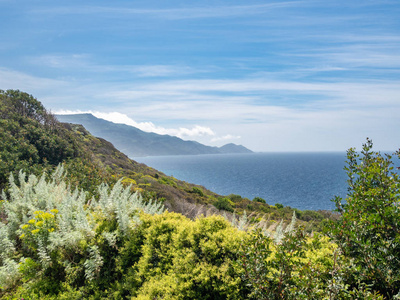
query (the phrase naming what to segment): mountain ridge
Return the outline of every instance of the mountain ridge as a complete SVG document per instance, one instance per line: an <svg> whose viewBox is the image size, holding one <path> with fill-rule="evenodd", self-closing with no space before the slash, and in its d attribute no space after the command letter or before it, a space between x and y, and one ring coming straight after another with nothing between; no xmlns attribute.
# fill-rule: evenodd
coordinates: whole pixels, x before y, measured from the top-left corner
<svg viewBox="0 0 400 300"><path fill-rule="evenodd" d="M218 154L239 153L252 153L252 151L241 145L230 143L220 147L214 147L205 145L195 141L186 141L177 137L168 135L162 135L150 132L145 132L133 126L115 123L96 117L88 112L84 114L77 114L55 115L60 122L79 124L83 125L91 134L105 139L109 141L118 149L130 157L151 156L174 155Z"/></svg>

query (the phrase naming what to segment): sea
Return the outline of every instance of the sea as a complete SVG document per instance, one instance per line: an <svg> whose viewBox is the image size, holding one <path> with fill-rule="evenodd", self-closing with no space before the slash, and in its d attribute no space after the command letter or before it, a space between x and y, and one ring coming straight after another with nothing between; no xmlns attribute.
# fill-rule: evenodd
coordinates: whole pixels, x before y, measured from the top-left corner
<svg viewBox="0 0 400 300"><path fill-rule="evenodd" d="M200 185L220 195L236 194L251 200L257 197L262 197L270 206L278 203L302 210L334 210L336 205L331 201L336 195L345 198L347 193L347 175L345 169L346 153L337 152L323 153L266 153L201 155L169 156L135 157L134 160L143 163L177 179Z"/></svg>

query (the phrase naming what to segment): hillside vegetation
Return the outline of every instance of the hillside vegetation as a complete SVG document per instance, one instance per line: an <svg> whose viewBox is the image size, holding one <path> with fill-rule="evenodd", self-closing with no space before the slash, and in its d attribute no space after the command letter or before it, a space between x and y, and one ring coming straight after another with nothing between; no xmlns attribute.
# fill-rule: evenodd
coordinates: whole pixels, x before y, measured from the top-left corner
<svg viewBox="0 0 400 300"><path fill-rule="evenodd" d="M348 151L347 170L350 179L347 199L334 198L338 211L333 217L327 212L302 212L278 205L270 206L262 199L248 200L236 195L220 196L199 186L180 181L129 159L104 140L92 137L82 126L58 123L33 96L17 91L1 91L0 95L1 133L0 155L1 171L0 183L3 190L0 205L0 298L5 299L366 299L400 299L400 198L400 179L393 169L391 158L372 151L372 142L368 139L359 155L353 148ZM326 229L319 233L311 231L313 227Z"/></svg>
<svg viewBox="0 0 400 300"><path fill-rule="evenodd" d="M119 179L123 178L123 184L132 186L132 191L139 191L145 199L156 199L164 204L169 211L179 212L191 218L201 215L224 214L231 219L241 215L246 211L249 216L249 220L264 220L271 226L276 226L282 219L288 224L295 210L300 222L307 222L307 231L321 230L321 223L335 216L329 211L301 211L279 205L268 205L261 197L251 201L238 195L221 196L200 186L181 181L140 163L135 162L113 147L111 143L101 138L96 138L80 125L58 122L43 106L40 102L30 95L19 91L0 91L0 111L1 115L0 142L0 189L7 188L8 177L11 171L16 178L20 169L38 176L44 171L51 172L59 163L63 163L68 175L66 179L68 183L86 190L92 195L96 195L96 186L103 182L107 182L111 186Z"/></svg>

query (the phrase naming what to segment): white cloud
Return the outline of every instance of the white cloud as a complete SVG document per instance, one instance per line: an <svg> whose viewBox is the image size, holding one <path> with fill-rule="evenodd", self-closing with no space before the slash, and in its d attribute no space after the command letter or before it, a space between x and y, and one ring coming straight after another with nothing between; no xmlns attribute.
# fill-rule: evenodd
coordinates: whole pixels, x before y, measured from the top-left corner
<svg viewBox="0 0 400 300"><path fill-rule="evenodd" d="M189 137L204 136L214 136L215 134L211 128L207 127L199 126L197 125L190 129L186 128L182 128L170 130L171 132L175 132L174 136L175 135L181 138Z"/></svg>
<svg viewBox="0 0 400 300"><path fill-rule="evenodd" d="M215 136L215 134L211 128L197 125L191 128L186 128L182 127L176 128L166 128L158 126L151 122L136 122L131 118L124 114L117 112L111 112L107 113L94 111L81 111L61 110L56 112L56 114L73 114L90 113L99 118L115 123L120 124L124 124L135 127L142 130L146 132L151 132L164 135L169 135L176 136L183 139L188 138L192 138L206 136Z"/></svg>
<svg viewBox="0 0 400 300"><path fill-rule="evenodd" d="M224 136L212 138L211 141L212 142L224 141L231 140L236 140L241 138L241 136L236 136L229 134Z"/></svg>

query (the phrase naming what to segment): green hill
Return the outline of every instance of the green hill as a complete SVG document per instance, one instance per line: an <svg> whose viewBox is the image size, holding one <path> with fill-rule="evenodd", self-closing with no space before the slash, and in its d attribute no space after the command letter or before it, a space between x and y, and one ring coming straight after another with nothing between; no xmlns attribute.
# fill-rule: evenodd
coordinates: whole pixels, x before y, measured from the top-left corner
<svg viewBox="0 0 400 300"><path fill-rule="evenodd" d="M94 136L103 138L109 141L118 149L130 157L166 155L186 155L209 154L244 153L251 153L252 151L240 145L230 144L220 147L210 147L194 141L186 141L174 136L145 132L135 127L122 124L118 124L97 118L91 114L76 114L72 115L55 115L59 121L82 125Z"/></svg>

